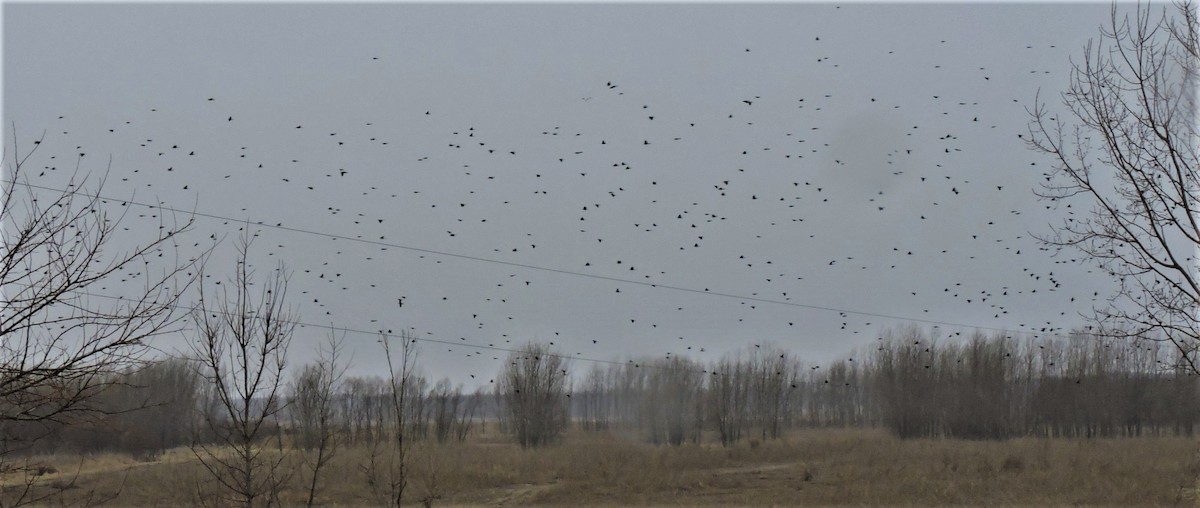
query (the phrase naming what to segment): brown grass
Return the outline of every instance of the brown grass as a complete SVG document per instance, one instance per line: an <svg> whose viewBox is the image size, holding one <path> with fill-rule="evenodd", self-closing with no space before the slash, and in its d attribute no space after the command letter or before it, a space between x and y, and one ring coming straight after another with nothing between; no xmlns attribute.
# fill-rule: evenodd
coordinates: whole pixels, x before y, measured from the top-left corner
<svg viewBox="0 0 1200 508"><path fill-rule="evenodd" d="M808 430L794 432L785 439L725 448L713 445L657 447L606 434L571 433L559 446L526 451L490 436L464 444L420 443L412 453L408 498L417 505L431 483L436 483L437 505L521 506L526 505L673 505L680 506L869 505L940 506L953 505L1032 506L1094 505L1121 506L1195 504L1193 489L1200 471L1195 440L1174 437L1088 440L1030 438L1004 441L899 440L877 430ZM79 474L68 496L120 492L114 503L124 506L197 504L197 492L211 487L188 449L168 451L157 462L140 462L121 456L37 458L61 471L37 478L42 486ZM374 505L358 465L365 462L366 449L346 449L335 458L325 478L321 502L326 506ZM282 499L287 503L302 503L305 495L298 476Z"/></svg>

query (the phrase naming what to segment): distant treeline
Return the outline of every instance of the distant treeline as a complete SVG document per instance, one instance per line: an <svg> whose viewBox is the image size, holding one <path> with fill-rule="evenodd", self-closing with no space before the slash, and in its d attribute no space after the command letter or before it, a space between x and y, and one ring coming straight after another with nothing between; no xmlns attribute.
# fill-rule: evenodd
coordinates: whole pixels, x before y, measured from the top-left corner
<svg viewBox="0 0 1200 508"><path fill-rule="evenodd" d="M382 377L349 377L338 380L332 396L332 427L339 441L349 445L378 443L404 432L406 439L458 441L488 428L480 423L491 421L526 447L549 444L571 423L583 430L627 433L656 444L679 444L711 440L728 445L749 438L762 440L780 437L786 430L807 427L883 427L902 437L1001 439L1021 436L1102 437L1173 434L1191 436L1200 420L1200 380L1179 366L1180 355L1166 342L1109 340L1082 333L1059 339L1019 340L1000 334L977 334L968 338L935 338L919 327L889 330L867 350L824 366L807 365L794 353L769 345L754 345L710 364L678 356L593 365L584 371L570 372L576 364L541 344L530 344L510 356L491 389L469 392L445 378L433 384L423 376L410 376L400 423L393 407L392 384ZM75 418L56 421L8 421L0 432L7 451L50 452L122 451L151 456L166 449L208 439L198 422L199 409L213 403L210 391L189 361L172 358L118 374ZM287 408L273 425L299 447L320 437L313 402L317 387L302 369L286 390ZM45 388L69 391L70 385Z"/></svg>
<svg viewBox="0 0 1200 508"><path fill-rule="evenodd" d="M34 420L5 422L0 433L6 451L12 453L89 453L105 451L119 451L152 458L164 450L213 439L200 423L201 406L215 404L194 367L187 360L171 359L151 362L139 369L118 374L83 407L59 421ZM480 409L486 407L494 414L494 396L489 392L464 393L461 385L452 387L448 378L432 384L422 377L413 376L408 383L410 396L404 412L406 439L463 440L481 418ZM396 427L389 381L380 377L348 377L339 383L333 398L333 424L342 442L350 445L381 442L394 436ZM317 439L317 414L312 404L314 388L301 373L287 388L287 405L280 419L271 423L279 433L290 436L300 448ZM274 430L262 434L275 435Z"/></svg>
<svg viewBox="0 0 1200 508"><path fill-rule="evenodd" d="M1200 380L1179 364L1180 356L1169 342L1109 340L1083 333L1057 339L1019 340L1000 334L977 334L965 339L937 339L916 326L887 331L867 352L822 366L806 366L792 353L775 347L755 346L715 363L704 364L685 358L631 361L621 365L595 366L585 374L571 397L573 414L583 429L635 429L651 442L675 444L700 440L706 430L726 445L748 436L760 439L778 438L785 429L804 427L882 426L902 437L942 437L976 439L1001 439L1021 436L1100 437L1176 434L1192 435L1200 418Z"/></svg>

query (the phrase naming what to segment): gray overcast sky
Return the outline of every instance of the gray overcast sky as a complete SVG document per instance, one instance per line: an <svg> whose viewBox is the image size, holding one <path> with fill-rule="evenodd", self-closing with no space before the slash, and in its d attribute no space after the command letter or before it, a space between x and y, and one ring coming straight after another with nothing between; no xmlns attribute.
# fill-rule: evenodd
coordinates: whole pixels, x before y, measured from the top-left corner
<svg viewBox="0 0 1200 508"><path fill-rule="evenodd" d="M491 379L504 354L472 349L465 344L511 347L530 339L553 341L568 355L605 359L672 353L708 361L752 343L774 342L819 363L869 342L897 320L804 307L814 306L1014 330L1072 327L1109 283L1040 249L1029 233L1046 232L1063 212L1047 210L1031 193L1048 162L1018 140L1036 92L1056 103L1074 57L1108 16L1108 4L768 4L764 5L432 4L8 4L4 5L4 121L26 140L48 132L32 167L50 170L35 183L58 184L82 151L82 169L102 172L110 155L113 168L104 194L166 204L213 214L504 262L758 298L801 306L677 291L261 227L253 258L261 270L282 259L293 273L290 293L303 321L369 330L414 328L419 336L464 344L425 343L421 363L428 374L471 384L468 374ZM227 235L209 267L226 273L238 224L200 218L195 241ZM383 362L374 337L351 334L356 372L379 372ZM293 348L297 361L307 360L322 331L304 327ZM130 215L131 229L155 226Z"/></svg>

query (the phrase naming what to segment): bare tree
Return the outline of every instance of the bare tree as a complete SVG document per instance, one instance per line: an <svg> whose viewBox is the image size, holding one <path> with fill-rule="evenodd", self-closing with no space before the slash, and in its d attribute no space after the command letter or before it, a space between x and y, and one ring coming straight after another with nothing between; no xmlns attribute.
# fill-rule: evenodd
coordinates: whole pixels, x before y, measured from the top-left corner
<svg viewBox="0 0 1200 508"><path fill-rule="evenodd" d="M463 400L462 387L453 388L449 378L444 378L435 384L428 396L431 406L431 416L433 420L434 434L438 442L442 444L446 443L452 435L458 421Z"/></svg>
<svg viewBox="0 0 1200 508"><path fill-rule="evenodd" d="M425 396L430 393L429 380L423 376L412 375L405 380L403 385L406 392L402 423L407 433L406 438L413 440L418 440L428 438L430 425L430 417L433 410L430 397Z"/></svg>
<svg viewBox="0 0 1200 508"><path fill-rule="evenodd" d="M500 371L498 388L503 397L505 417L510 421L508 427L522 447L536 447L550 444L566 429L568 420L567 391L567 365L562 356L553 353L549 345L531 342L509 356L507 365Z"/></svg>
<svg viewBox="0 0 1200 508"><path fill-rule="evenodd" d="M302 451L301 456L310 474L306 506L313 506L319 489L322 469L331 461L338 451L338 444L335 414L335 396L340 390L340 384L348 365L342 357L344 334L340 337L331 329L328 341L320 348L318 360L314 363L305 366L292 384L289 405L298 445Z"/></svg>
<svg viewBox="0 0 1200 508"><path fill-rule="evenodd" d="M736 356L728 356L712 366L708 382L709 408L712 421L716 428L722 446L729 446L740 440L744 433L748 424L750 405L750 382L747 362Z"/></svg>
<svg viewBox="0 0 1200 508"><path fill-rule="evenodd" d="M1081 61L1075 63L1070 88L1061 96L1066 112L1055 112L1038 100L1031 109L1029 146L1054 160L1037 195L1057 203L1078 205L1052 233L1039 238L1050 247L1075 249L1117 281L1119 290L1095 314L1098 331L1107 336L1134 338L1157 334L1178 348L1188 369L1197 374L1196 353L1200 343L1197 311L1200 307L1200 272L1195 254L1200 243L1200 184L1196 139L1196 72L1200 57L1197 18L1191 3L1176 4L1177 15L1138 3L1133 13L1123 13L1120 4L1113 4L1110 21L1102 28L1099 40L1088 43Z"/></svg>
<svg viewBox="0 0 1200 508"><path fill-rule="evenodd" d="M796 365L788 361L786 353L779 347L754 345L749 351L747 358L747 370L751 377L752 392L751 403L752 422L758 427L759 436L761 440L781 438L791 395L790 387L796 375L792 368Z"/></svg>
<svg viewBox="0 0 1200 508"><path fill-rule="evenodd" d="M460 394L465 399L454 426L454 432L456 440L461 443L465 441L471 430L474 425L476 415L485 396L481 388L477 388L473 394ZM461 393L461 385L458 390Z"/></svg>
<svg viewBox="0 0 1200 508"><path fill-rule="evenodd" d="M367 464L361 466L368 484L377 499L387 506L399 507L408 484L409 470L408 457L411 445L408 433L410 426L406 425L406 414L411 402L417 353L416 340L408 330L404 330L398 338L400 343L399 350L395 351L391 335L381 334L380 342L383 346L389 370L388 389L390 419L393 424L392 434L386 443L381 440L373 441Z"/></svg>
<svg viewBox="0 0 1200 508"><path fill-rule="evenodd" d="M422 482L424 493L420 500L424 508L431 508L436 500L442 499L444 495L439 480L440 467L437 461L435 451L432 447L426 446L426 464Z"/></svg>
<svg viewBox="0 0 1200 508"><path fill-rule="evenodd" d="M150 348L149 339L178 331L181 315L176 309L182 293L196 280L196 259L181 260L176 243L177 237L192 226L192 217L184 221L157 211L149 215L159 220L156 229L134 232L141 238L121 236L129 226L126 209L101 197L105 181L80 170L82 155L77 159L73 176L59 188L32 184L25 169L45 137L23 154L13 127L12 158L3 158L9 170L0 184L0 475L22 468L6 459L13 453L28 449L59 425L106 412L95 399L124 370L137 365ZM8 506L39 501L25 491L0 501ZM17 426L24 432L8 431Z"/></svg>
<svg viewBox="0 0 1200 508"><path fill-rule="evenodd" d="M695 442L699 440L700 430L696 425L699 419L696 414L699 410L704 382L704 369L700 364L682 357L675 357L644 362L648 369L642 402L643 406L641 411L647 439L654 444L680 445L689 440Z"/></svg>
<svg viewBox="0 0 1200 508"><path fill-rule="evenodd" d="M159 213L157 229L142 246L115 247L128 208L114 215L110 205L101 195L105 180L90 181L89 175L77 172L62 190L31 184L23 169L41 141L21 157L14 128L14 154L0 192L0 339L0 421L61 421L74 414L95 410L87 403L113 374L136 364L149 349L148 339L177 331L181 316L175 310L183 292L197 279L192 271L197 260L180 261L175 246L176 237L192 225L191 219L182 223ZM121 289L121 295L106 295L100 291L110 286Z"/></svg>
<svg viewBox="0 0 1200 508"><path fill-rule="evenodd" d="M365 378L359 377L350 377L343 383L339 396L339 406L340 422L344 432L352 445L375 443L382 439L381 432L388 426L379 422L388 422L385 400L390 399L387 393L388 381L378 377Z"/></svg>
<svg viewBox="0 0 1200 508"><path fill-rule="evenodd" d="M135 458L146 460L155 459L167 449L189 443L192 419L199 400L201 380L188 360L171 358L152 361L121 376L119 380L107 389L103 398L115 413L104 426L105 433L95 439L99 444L132 453Z"/></svg>
<svg viewBox="0 0 1200 508"><path fill-rule="evenodd" d="M262 503L271 505L285 479L283 446L279 435L279 418L286 405L282 388L286 354L295 325L294 314L285 306L288 276L282 264L268 275L260 289L255 288L255 274L249 264L250 235L247 229L237 244L238 257L234 276L211 298L201 285L200 297L193 313L196 330L192 346L211 396L202 413L204 435L195 436L192 451L233 502L249 507ZM268 437L275 434L275 450L269 450Z"/></svg>
<svg viewBox="0 0 1200 508"><path fill-rule="evenodd" d="M616 396L613 378L614 369L610 366L595 364L588 372L583 381L583 389L574 394L575 403L579 413L578 420L581 428L586 431L608 431L614 417L614 409Z"/></svg>

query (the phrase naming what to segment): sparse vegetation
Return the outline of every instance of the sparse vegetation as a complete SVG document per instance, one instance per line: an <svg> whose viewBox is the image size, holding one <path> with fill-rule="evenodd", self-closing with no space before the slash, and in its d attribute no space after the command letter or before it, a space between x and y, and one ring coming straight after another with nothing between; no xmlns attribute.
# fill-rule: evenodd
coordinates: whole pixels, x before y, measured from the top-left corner
<svg viewBox="0 0 1200 508"><path fill-rule="evenodd" d="M416 487L405 493L404 503L415 505L426 501L450 505L831 505L966 505L995 504L1037 506L1080 505L1171 505L1193 502L1192 481L1200 469L1194 455L1195 442L1181 437L1106 438L1025 438L1002 441L973 441L934 439L900 439L880 430L810 429L790 432L753 449L746 443L726 448L712 442L665 448L605 433L569 431L558 445L523 451L519 445L476 434L465 443L438 444L432 439L414 445L409 473ZM180 485L202 481L206 472L185 449L168 451L154 464L142 464L120 455L99 455L84 463L72 493L113 488L125 478L119 501L124 506L195 504L184 489L161 489L165 484ZM323 488L315 503L330 506L374 505L375 501L356 468L371 452L366 446L343 449L329 465L328 475L341 479ZM279 495L284 505L303 505L309 489L301 477L293 477ZM45 484L71 474L78 459L70 456L49 456L38 459L67 471L38 477Z"/></svg>
<svg viewBox="0 0 1200 508"><path fill-rule="evenodd" d="M901 498L916 504L995 502L1032 503L1100 502L1083 488L1053 494L1062 473L1093 487L1110 480L1133 490L1109 493L1143 492L1120 476L1151 471L1179 481L1171 498L1192 495L1183 478L1200 472L1188 450L1200 414L1192 403L1200 386L1186 369L1170 368L1178 351L1155 341L1132 343L1079 334L1069 339L1018 342L1002 335L940 338L910 326L884 333L871 352L822 366L807 366L782 349L762 344L708 365L679 357L593 366L578 391L570 390L570 371L546 345L528 344L502 374L513 376L494 395L468 394L444 380L432 385L415 373L416 343L407 332L385 348L396 370L392 379L342 378L335 340L323 360L299 371L288 392L289 407L252 397L241 403L256 415L258 434L219 434L222 413L174 421L175 426L201 424L190 459L162 449L179 439L164 418L177 413L177 404L152 405L131 414L163 415L141 421L122 416L109 422L121 437L156 428L159 439L115 440L92 451L121 450L128 455L100 460L103 472L83 464L68 482L72 447L30 455L22 479L27 487L80 486L101 474L147 477L146 465L166 466L193 480L192 497L176 502L210 503L212 467L246 457L253 499L239 492L238 504L324 504L334 500L392 505L411 503L662 503L674 496L696 496L694 503L751 503L731 493L751 485L778 495L794 488L797 502L872 504ZM206 408L205 385L174 361L130 373L130 379L170 380L145 393L151 400L167 395ZM1120 456L1159 446L1172 449L1157 463L1146 453L1139 468ZM66 442L88 443L88 429L64 426L55 431ZM886 474L893 491L849 486ZM1047 490L1018 494L1004 493L1020 478ZM891 479L902 478L938 492L934 494ZM110 400L142 400L115 390ZM599 479L615 483L618 492L604 492ZM785 498L761 498L762 503L793 503ZM1147 498L1167 502L1160 492Z"/></svg>
<svg viewBox="0 0 1200 508"><path fill-rule="evenodd" d="M1141 491L1157 502L1168 502L1162 493L1148 494L1123 475L1161 474L1178 481L1170 498L1192 495L1184 479L1199 472L1189 442L1200 416L1192 403L1200 387L1186 369L1170 369L1177 351L1154 341L1131 343L1081 334L1058 341L1018 342L1002 335L940 338L910 326L884 333L871 352L822 366L807 366L776 346L760 345L707 366L681 357L593 366L578 391L568 391L569 368L540 361L556 357L546 346L531 344L509 366L517 377L494 395L468 394L444 380L431 385L415 372L416 344L407 333L385 349L397 369L393 380L347 377L337 384L338 361L332 356L299 372L290 387L288 418L263 420L260 435L221 440L214 434L194 444L203 454L180 458L178 451L159 453L173 439L163 419L114 418L110 424L128 436L143 428L158 429L158 440L116 440L92 450L123 450L129 455L101 460L105 474L147 477L146 465L167 466L194 480L193 496L213 487L198 472L218 458L250 456L256 497L263 504L324 504L331 500L392 505L411 503L572 503L571 492L583 492L582 502L650 504L670 501L668 495L697 496L694 503L749 502L731 495L741 484L776 493L794 488L797 502L872 504L901 498L916 504L1007 502L1018 504L1101 502L1088 488L1052 493L1062 474L1118 497ZM29 486L85 485L101 471L84 464L69 483L71 447L55 455L30 455L22 477ZM150 391L199 402L205 388L169 361L132 374L132 379L173 380ZM514 419L534 403L554 404L555 421L527 422L524 437ZM850 486L885 474L894 491ZM64 426L55 432L68 442L89 435L87 429ZM1021 479L1046 490L1015 494L1003 490ZM539 393L530 387L562 387L513 407L516 396ZM560 425L535 441L527 434L539 426ZM138 411L173 415L170 403ZM616 483L618 492L604 492L599 479ZM275 407L251 399L249 408L265 411ZM1141 449L1163 447L1159 460ZM792 503L784 498L763 498L764 503ZM1098 486L1112 481L1129 491ZM1138 455L1141 467L1121 457ZM193 497L179 502L199 503L210 499ZM532 368L537 380L519 377Z"/></svg>

